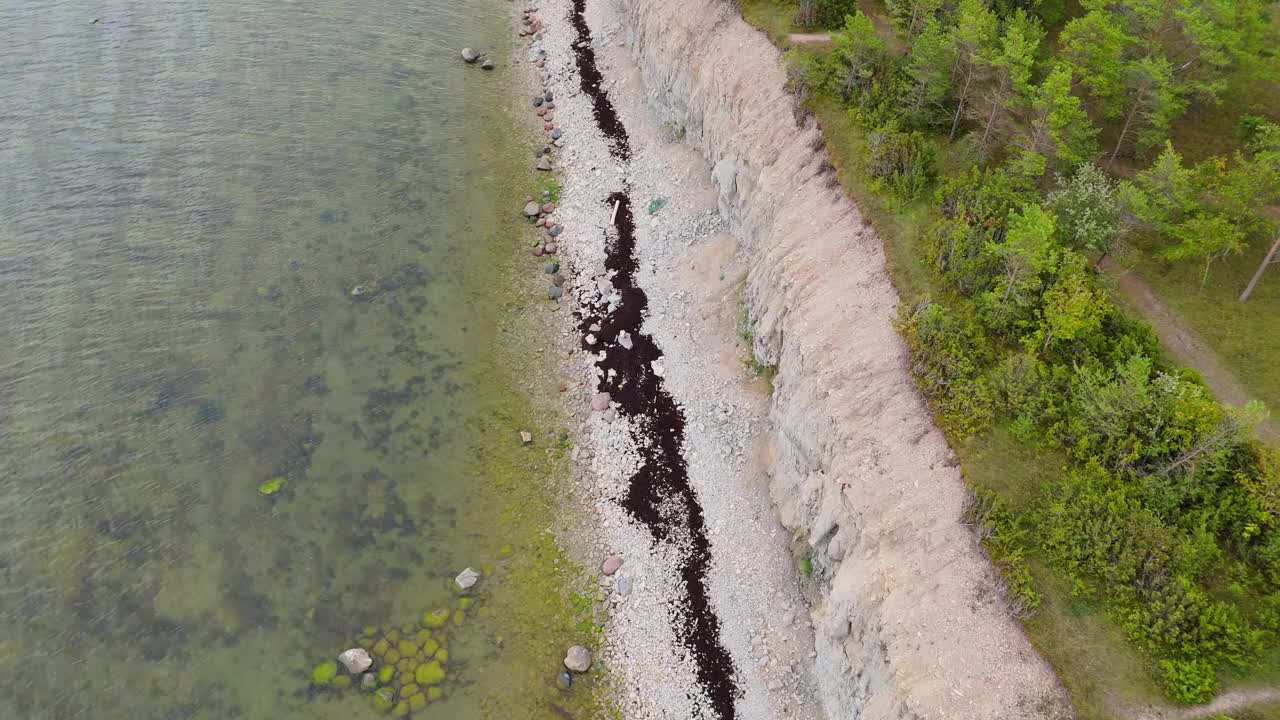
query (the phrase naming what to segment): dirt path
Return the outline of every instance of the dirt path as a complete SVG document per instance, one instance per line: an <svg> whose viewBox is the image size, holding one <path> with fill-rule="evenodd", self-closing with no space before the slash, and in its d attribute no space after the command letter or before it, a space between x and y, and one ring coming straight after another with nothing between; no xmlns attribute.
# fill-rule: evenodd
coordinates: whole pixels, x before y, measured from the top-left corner
<svg viewBox="0 0 1280 720"><path fill-rule="evenodd" d="M831 42L831 33L789 33L787 37L788 42L792 44L827 44Z"/></svg>
<svg viewBox="0 0 1280 720"><path fill-rule="evenodd" d="M1216 717L1221 714L1247 709L1270 703L1280 702L1280 689L1272 688L1257 688L1236 690L1223 693L1207 704L1188 708L1136 708L1121 715L1134 720L1197 720Z"/></svg>
<svg viewBox="0 0 1280 720"><path fill-rule="evenodd" d="M1218 355L1195 335L1151 289L1143 280L1134 273L1107 258L1101 264L1101 269L1115 281L1119 290L1153 327L1166 351L1179 363L1198 371L1206 384L1221 402L1234 407L1242 407L1253 397L1222 362ZM1280 429L1273 418L1258 425L1257 432L1260 439L1272 445L1280 444Z"/></svg>

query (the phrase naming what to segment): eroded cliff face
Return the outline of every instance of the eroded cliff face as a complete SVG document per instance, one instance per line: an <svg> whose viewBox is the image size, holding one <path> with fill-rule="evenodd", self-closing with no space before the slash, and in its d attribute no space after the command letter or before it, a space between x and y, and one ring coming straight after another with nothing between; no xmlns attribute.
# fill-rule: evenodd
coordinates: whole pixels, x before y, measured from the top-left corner
<svg viewBox="0 0 1280 720"><path fill-rule="evenodd" d="M912 383L905 346L893 327L898 299L887 272L881 242L837 184L813 121L797 126L779 52L759 33L745 24L727 0L620 0L625 33L651 97L707 158L720 194L720 206L751 266L745 294L758 360L778 367L770 413L772 449L771 491L784 524L807 537L823 591L814 609L819 680L825 712L832 718L1022 718L1062 716L1066 704L1054 676L1007 613L991 567L960 518L966 489L953 455Z"/></svg>

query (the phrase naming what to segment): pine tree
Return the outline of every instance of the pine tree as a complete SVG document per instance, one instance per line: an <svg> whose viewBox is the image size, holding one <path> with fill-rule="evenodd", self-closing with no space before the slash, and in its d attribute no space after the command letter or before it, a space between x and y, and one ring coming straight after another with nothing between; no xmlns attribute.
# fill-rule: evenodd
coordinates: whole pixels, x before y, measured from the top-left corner
<svg viewBox="0 0 1280 720"><path fill-rule="evenodd" d="M952 95L956 103L952 119L950 138L954 138L968 106L978 93L987 64L982 59L988 57L996 42L998 22L996 17L981 0L960 0L956 10L957 21L951 32L952 59L951 74Z"/></svg>
<svg viewBox="0 0 1280 720"><path fill-rule="evenodd" d="M983 131L979 143L979 152L985 156L990 144L1005 133L1004 122L1029 93L1031 72L1043 35L1039 22L1019 8L1003 24L999 41L980 55L980 62L984 65L987 84L983 96L988 108L970 113L983 123Z"/></svg>
<svg viewBox="0 0 1280 720"><path fill-rule="evenodd" d="M1097 130L1091 123L1080 99L1071 94L1072 72L1067 65L1057 65L1035 90L1031 99L1027 131L1017 141L1022 154L1016 162L1028 176L1037 177L1047 172L1070 171L1089 160L1095 154Z"/></svg>
<svg viewBox="0 0 1280 720"><path fill-rule="evenodd" d="M924 30L929 21L936 18L936 14L942 5L942 0L886 0L886 7L892 19L895 28L902 39L909 42Z"/></svg>
<svg viewBox="0 0 1280 720"><path fill-rule="evenodd" d="M831 35L834 48L833 55L835 62L835 80L843 99L848 102L855 92L865 92L871 89L877 77L883 74L888 56L887 45L879 36L869 18L858 9L853 14L845 17L845 22L840 32Z"/></svg>
<svg viewBox="0 0 1280 720"><path fill-rule="evenodd" d="M915 127L923 127L948 124L951 120L948 104L951 88L951 71L954 61L954 49L949 31L935 18L930 17L911 44L911 51L903 66L902 89L898 96L898 108L908 123Z"/></svg>

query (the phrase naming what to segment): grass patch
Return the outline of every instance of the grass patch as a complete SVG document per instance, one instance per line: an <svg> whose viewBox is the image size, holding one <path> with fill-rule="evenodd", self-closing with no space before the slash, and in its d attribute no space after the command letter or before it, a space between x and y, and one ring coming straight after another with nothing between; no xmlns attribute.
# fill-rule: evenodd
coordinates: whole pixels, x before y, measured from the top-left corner
<svg viewBox="0 0 1280 720"><path fill-rule="evenodd" d="M749 24L765 32L772 42L779 47L786 47L788 44L787 35L797 31L794 26L795 8L794 4L785 0L739 0L739 9L744 19Z"/></svg>
<svg viewBox="0 0 1280 720"><path fill-rule="evenodd" d="M1236 301L1268 248L1257 242L1244 253L1214 263L1206 288L1200 289L1202 266L1196 263L1164 261L1154 255L1165 246L1158 238L1138 237L1132 241L1138 250L1128 262L1134 263L1133 269L1153 290L1222 360L1249 392L1273 410L1280 408L1280 372L1276 368L1276 358L1280 356L1280 267L1269 268L1247 302Z"/></svg>

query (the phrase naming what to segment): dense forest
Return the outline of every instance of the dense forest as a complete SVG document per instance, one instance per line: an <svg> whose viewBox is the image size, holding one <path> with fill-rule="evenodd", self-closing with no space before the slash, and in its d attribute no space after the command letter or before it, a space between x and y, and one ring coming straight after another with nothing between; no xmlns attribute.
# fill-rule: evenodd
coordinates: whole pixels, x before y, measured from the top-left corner
<svg viewBox="0 0 1280 720"><path fill-rule="evenodd" d="M1239 675L1280 655L1280 452L1257 442L1252 428L1266 412L1255 404L1241 410L1218 403L1193 371L1168 363L1149 327L1119 309L1096 265L1127 237L1157 238L1160 256L1171 262L1195 263L1200 284L1214 283L1214 264L1228 255L1270 246L1277 232L1275 205L1280 199L1280 128L1267 116L1240 114L1228 156L1189 154L1171 141L1171 128L1188 114L1216 105L1234 81L1279 73L1272 6L1259 0L888 0L886 6L860 6L849 0L802 0L792 5L796 26L834 29L826 50L790 52L792 89L803 99L834 98L862 131L861 163L870 185L890 210L926 201L930 211L914 245L932 290L902 309L900 325L910 347L916 376L944 429L957 441L999 429L1065 464L1029 503L1011 503L1000 491L978 486L968 514L1005 579L1013 612L1030 618L1043 600L1025 556L1037 554L1079 595L1095 602L1141 656L1170 699L1187 704L1211 700L1224 674Z"/></svg>

